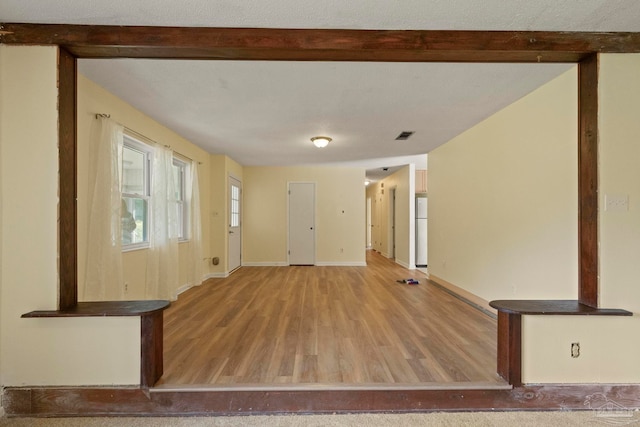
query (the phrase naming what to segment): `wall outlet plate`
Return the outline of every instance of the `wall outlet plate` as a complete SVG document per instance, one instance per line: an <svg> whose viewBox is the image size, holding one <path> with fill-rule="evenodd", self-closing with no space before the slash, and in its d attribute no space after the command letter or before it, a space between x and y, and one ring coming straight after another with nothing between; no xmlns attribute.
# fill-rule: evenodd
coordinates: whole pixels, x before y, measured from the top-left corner
<svg viewBox="0 0 640 427"><path fill-rule="evenodd" d="M628 195L614 194L605 194L605 211L628 211L628 205L629 199Z"/></svg>

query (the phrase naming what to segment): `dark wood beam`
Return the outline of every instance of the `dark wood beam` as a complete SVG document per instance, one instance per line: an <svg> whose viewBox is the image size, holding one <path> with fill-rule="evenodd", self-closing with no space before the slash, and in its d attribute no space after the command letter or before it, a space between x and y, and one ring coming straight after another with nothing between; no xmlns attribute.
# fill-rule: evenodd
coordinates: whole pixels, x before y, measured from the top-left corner
<svg viewBox="0 0 640 427"><path fill-rule="evenodd" d="M598 54L593 54L579 62L578 71L579 97L578 102L579 131L578 140L578 227L579 281L578 298L580 303L593 307L599 306L598 262L598 122Z"/></svg>
<svg viewBox="0 0 640 427"><path fill-rule="evenodd" d="M382 61L516 62L577 62L594 52L640 52L640 33L552 32L530 31L457 31L290 29L112 26L3 23L0 38L1 43L16 44L49 44L62 46L78 57L87 58L131 57L136 58L189 58L237 60Z"/></svg>
<svg viewBox="0 0 640 427"><path fill-rule="evenodd" d="M480 411L537 410L566 410L605 409L606 402L614 402L629 411L640 409L640 386L636 385L556 385L536 386L508 389L370 390L357 389L303 390L272 389L266 390L235 390L229 389L217 391L209 389L170 390L154 389L147 391L131 388L91 388L73 387L5 388L2 405L9 416L34 416L41 417L64 416L125 416L129 415L172 416L193 416L270 414L291 413L309 414L369 412L408 412L457 411L473 409Z"/></svg>
<svg viewBox="0 0 640 427"><path fill-rule="evenodd" d="M498 314L497 343L497 373L510 384L516 386L522 386L521 342L522 338L521 315L514 313L507 313L499 310Z"/></svg>
<svg viewBox="0 0 640 427"><path fill-rule="evenodd" d="M74 307L77 303L77 208L76 204L77 194L77 152L76 148L77 140L76 132L77 74L77 62L75 57L62 47L59 51L58 67L59 149L59 276L60 282L58 308L64 310Z"/></svg>

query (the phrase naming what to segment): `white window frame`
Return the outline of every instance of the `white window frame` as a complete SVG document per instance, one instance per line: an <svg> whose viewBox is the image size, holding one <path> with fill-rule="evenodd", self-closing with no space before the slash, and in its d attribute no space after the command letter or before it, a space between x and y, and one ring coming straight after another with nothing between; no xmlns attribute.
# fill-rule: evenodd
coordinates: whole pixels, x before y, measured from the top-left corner
<svg viewBox="0 0 640 427"><path fill-rule="evenodd" d="M144 194L130 193L122 192L122 197L139 198L146 200L147 204L147 207L145 223L148 227L150 223L151 186L152 166L153 162L152 161L153 147L140 141L132 136L125 133L123 140L123 151L125 148L142 153L145 157L144 186ZM125 244L123 241L122 245L122 251L125 252L136 250L149 248L149 231L148 229L143 242Z"/></svg>
<svg viewBox="0 0 640 427"><path fill-rule="evenodd" d="M178 211L181 219L179 227L179 242L187 242L190 238L190 200L187 199L187 181L190 171L190 162L183 158L174 154L173 161L173 166L179 168L181 178L179 184L179 193L180 197L176 199L178 206Z"/></svg>
<svg viewBox="0 0 640 427"><path fill-rule="evenodd" d="M230 184L232 189L237 189L237 194L233 195L233 190L230 195L229 212L229 227L241 227L241 217L240 206L242 194L242 190L240 186L237 186L233 183Z"/></svg>

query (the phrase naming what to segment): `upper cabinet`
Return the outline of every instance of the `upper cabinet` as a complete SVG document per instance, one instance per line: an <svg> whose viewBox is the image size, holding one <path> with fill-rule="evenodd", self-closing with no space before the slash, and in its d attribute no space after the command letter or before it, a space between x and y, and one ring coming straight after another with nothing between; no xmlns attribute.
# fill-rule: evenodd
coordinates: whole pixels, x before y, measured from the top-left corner
<svg viewBox="0 0 640 427"><path fill-rule="evenodd" d="M427 170L416 170L415 187L415 193L427 193Z"/></svg>

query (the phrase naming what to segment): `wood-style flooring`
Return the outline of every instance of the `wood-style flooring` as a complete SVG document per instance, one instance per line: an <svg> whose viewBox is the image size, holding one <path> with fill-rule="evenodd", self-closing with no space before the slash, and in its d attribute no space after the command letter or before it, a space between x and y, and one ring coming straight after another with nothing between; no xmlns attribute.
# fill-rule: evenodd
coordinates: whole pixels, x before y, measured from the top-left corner
<svg viewBox="0 0 640 427"><path fill-rule="evenodd" d="M164 374L157 386L201 385L216 386L306 384L333 385L413 385L443 383L478 383L505 384L496 374L496 320L454 297L426 279L423 273L408 270L372 251L367 251L367 267L243 267L226 279L212 279L182 294L164 314ZM421 279L419 285L400 284L395 281L410 277Z"/></svg>

